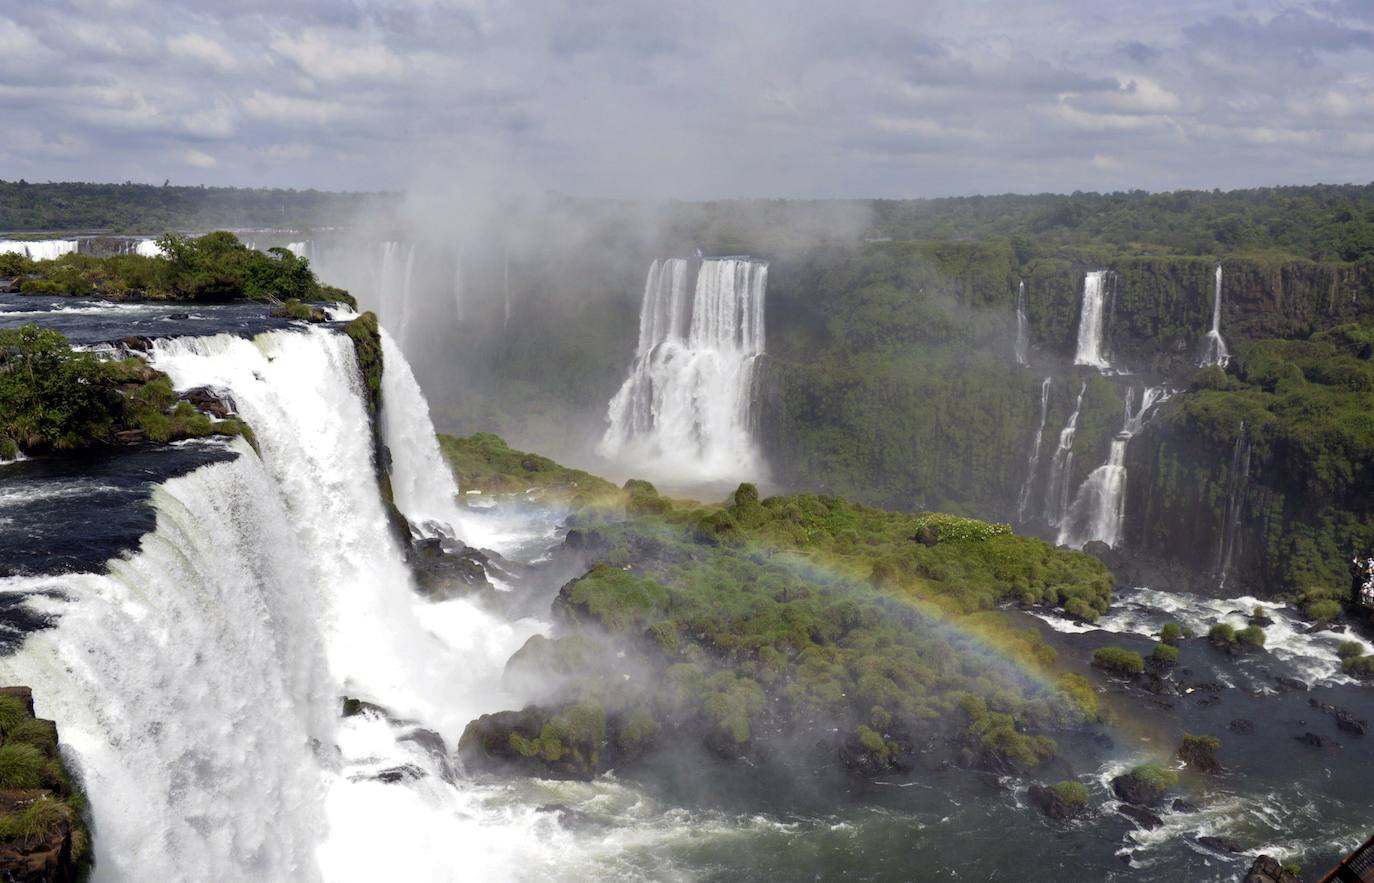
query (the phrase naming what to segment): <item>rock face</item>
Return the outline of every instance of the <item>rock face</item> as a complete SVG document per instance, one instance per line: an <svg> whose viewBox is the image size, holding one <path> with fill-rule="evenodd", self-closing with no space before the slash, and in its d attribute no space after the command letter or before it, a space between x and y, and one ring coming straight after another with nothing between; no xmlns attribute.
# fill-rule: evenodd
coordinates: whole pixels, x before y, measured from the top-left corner
<svg viewBox="0 0 1374 883"><path fill-rule="evenodd" d="M1148 831L1162 826L1163 822L1158 815L1141 807L1127 804L1118 807L1118 812L1135 821Z"/></svg>
<svg viewBox="0 0 1374 883"><path fill-rule="evenodd" d="M1177 755L1191 768L1204 773L1220 773L1222 768L1215 755L1216 750L1220 747L1219 741L1212 737L1202 736L1185 736Z"/></svg>
<svg viewBox="0 0 1374 883"><path fill-rule="evenodd" d="M1243 883L1301 883L1300 879L1295 875L1283 869L1279 862L1266 855L1261 855L1256 859L1243 879Z"/></svg>
<svg viewBox="0 0 1374 883"><path fill-rule="evenodd" d="M1062 795L1054 789L1037 784L1033 784L1028 791L1028 797L1045 815L1052 819L1063 820L1074 818L1083 812L1085 805L1072 803L1064 799Z"/></svg>
<svg viewBox="0 0 1374 883"><path fill-rule="evenodd" d="M416 540L411 545L410 563L421 592L437 600L441 600L492 587L486 573L487 556L479 550L435 537Z"/></svg>
<svg viewBox="0 0 1374 883"><path fill-rule="evenodd" d="M588 706L568 706L561 708L528 706L521 710L487 714L468 724L459 742L459 756L468 768L518 772L547 778L589 780L601 769L602 750L606 747L606 724L604 712Z"/></svg>
<svg viewBox="0 0 1374 883"><path fill-rule="evenodd" d="M1146 778L1130 773L1113 777L1111 784L1114 794L1123 802L1140 806L1148 806L1156 804L1163 798L1166 789L1159 784Z"/></svg>
<svg viewBox="0 0 1374 883"><path fill-rule="evenodd" d="M35 718L31 690L26 687L0 687L0 704L6 705L4 718L16 721L4 729L3 744L29 754L33 761L18 761L0 773L0 861L0 880L22 883L75 883L88 875L91 863L87 826L76 808L81 803L78 790L61 760L56 726L53 722Z"/></svg>

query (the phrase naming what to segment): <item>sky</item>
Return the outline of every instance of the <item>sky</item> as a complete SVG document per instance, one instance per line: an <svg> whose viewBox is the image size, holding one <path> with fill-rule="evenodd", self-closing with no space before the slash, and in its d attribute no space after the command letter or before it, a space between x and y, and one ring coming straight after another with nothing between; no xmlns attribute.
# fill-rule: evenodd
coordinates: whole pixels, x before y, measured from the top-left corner
<svg viewBox="0 0 1374 883"><path fill-rule="evenodd" d="M446 174L505 177L557 192L618 198L915 197L1011 192L1238 187L1374 180L1374 0L1036 0L773 0L654 0L0 0L0 179L114 181L364 190L412 188Z"/></svg>

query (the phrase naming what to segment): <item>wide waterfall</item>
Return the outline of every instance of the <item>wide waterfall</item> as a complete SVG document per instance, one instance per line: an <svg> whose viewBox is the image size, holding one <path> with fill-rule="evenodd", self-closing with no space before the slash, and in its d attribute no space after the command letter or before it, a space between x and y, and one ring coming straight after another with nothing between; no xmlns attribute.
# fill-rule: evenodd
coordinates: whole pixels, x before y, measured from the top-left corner
<svg viewBox="0 0 1374 883"><path fill-rule="evenodd" d="M16 240L0 240L0 254L7 253L15 253L24 255L33 260L51 260L66 254L73 253L78 250L79 241L74 239L66 240L53 240L24 241Z"/></svg>
<svg viewBox="0 0 1374 883"><path fill-rule="evenodd" d="M1229 351L1220 332L1223 272L1222 265L1218 262L1215 268L1214 279L1214 301L1211 327L1206 336L1201 366L1226 366L1230 360Z"/></svg>
<svg viewBox="0 0 1374 883"><path fill-rule="evenodd" d="M1028 319L1026 311L1026 289L1024 279L1018 283L1018 290L1016 304L1016 336L1014 346L1014 356L1017 364L1023 366L1028 365L1029 339Z"/></svg>
<svg viewBox="0 0 1374 883"><path fill-rule="evenodd" d="M1148 412L1169 394L1161 388L1153 387L1144 390L1139 410L1133 410L1134 390L1128 388L1122 429L1112 441L1108 461L1093 471L1084 481L1060 526L1057 543L1080 549L1090 541L1099 541L1116 548L1120 541L1125 509L1126 471L1125 458L1128 443L1141 428Z"/></svg>
<svg viewBox="0 0 1374 883"><path fill-rule="evenodd" d="M227 335L156 342L152 359L181 388L208 384L228 391L242 416L254 426L261 454L236 441L237 457L168 481L155 491L157 526L135 555L111 562L109 573L4 579L6 592L23 592L56 622L0 662L5 681L33 685L39 712L58 721L69 756L84 777L94 821L98 880L241 880L510 879L517 875L515 843L531 843L530 810L485 808L483 789L456 779L412 735L421 725L452 741L471 718L510 701L498 688L503 663L539 625L499 621L463 599L432 604L418 598L398 544L390 533L375 478L372 437L351 342L341 334L313 329L265 334L252 341ZM368 714L341 720L339 698L347 694L382 703L407 725ZM377 773L398 766L412 771L412 783L382 784ZM412 449L398 444L392 456L404 461Z"/></svg>
<svg viewBox="0 0 1374 883"><path fill-rule="evenodd" d="M764 262L741 259L703 260L692 293L688 296L689 262L681 258L653 262L646 279L636 354L627 379L608 406L609 426L597 450L608 459L619 459L646 470L694 480L756 477L764 466L752 433L754 367L764 350L764 306L768 265Z"/></svg>
<svg viewBox="0 0 1374 883"><path fill-rule="evenodd" d="M1107 271L1093 271L1085 274L1077 337L1077 347L1074 364L1095 367L1102 371L1111 367L1104 351L1104 330L1107 307Z"/></svg>
<svg viewBox="0 0 1374 883"><path fill-rule="evenodd" d="M138 241L133 247L133 253L146 257L164 257L164 251L155 239L144 239Z"/></svg>
<svg viewBox="0 0 1374 883"><path fill-rule="evenodd" d="M1060 434L1056 449L1051 461L1051 469L1046 486L1044 516L1047 523L1052 526L1058 526L1068 507L1068 499L1073 457L1073 446L1084 395L1086 391L1086 383L1083 383L1077 396L1074 408Z"/></svg>
<svg viewBox="0 0 1374 883"><path fill-rule="evenodd" d="M1049 396L1053 378L1047 375L1041 383L1040 406L1040 416L1038 426L1034 436L1028 460L1027 475L1018 498L1018 519L1023 520L1028 506L1040 460L1044 432L1047 420Z"/></svg>

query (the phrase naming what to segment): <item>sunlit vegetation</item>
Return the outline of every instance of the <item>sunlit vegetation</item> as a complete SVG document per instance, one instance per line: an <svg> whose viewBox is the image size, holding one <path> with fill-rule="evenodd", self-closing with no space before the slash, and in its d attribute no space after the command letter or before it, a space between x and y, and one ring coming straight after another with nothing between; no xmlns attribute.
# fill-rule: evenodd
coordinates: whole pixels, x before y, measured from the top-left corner
<svg viewBox="0 0 1374 883"><path fill-rule="evenodd" d="M522 493L532 489L556 492L580 503L619 501L624 494L611 483L584 471L565 467L546 457L512 449L497 435L490 433L478 433L465 437L439 434L441 449L462 490L479 490L485 493Z"/></svg>
<svg viewBox="0 0 1374 883"><path fill-rule="evenodd" d="M18 851L51 849L55 852L69 838L72 859L83 877L89 872L91 860L88 834L83 816L85 798L60 757L56 727L51 721L36 719L31 712L27 690L20 688L0 689L0 789L5 792L4 810L0 810L0 849Z"/></svg>

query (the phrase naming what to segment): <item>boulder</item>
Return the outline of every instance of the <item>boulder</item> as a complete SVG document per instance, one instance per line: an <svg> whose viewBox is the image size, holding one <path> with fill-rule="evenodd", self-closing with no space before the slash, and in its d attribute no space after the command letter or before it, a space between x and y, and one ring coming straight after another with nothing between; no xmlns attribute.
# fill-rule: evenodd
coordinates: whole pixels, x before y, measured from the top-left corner
<svg viewBox="0 0 1374 883"><path fill-rule="evenodd" d="M216 390L207 386L201 386L188 390L181 394L180 398L190 403L199 410L220 419L224 419L236 413L236 406L232 399L227 392Z"/></svg>
<svg viewBox="0 0 1374 883"><path fill-rule="evenodd" d="M599 706L577 704L551 708L530 705L521 710L486 714L468 724L459 740L458 753L467 768L511 772L555 779L571 779L588 781L603 768L602 760L608 746L605 713Z"/></svg>
<svg viewBox="0 0 1374 883"><path fill-rule="evenodd" d="M411 548L410 563L416 577L417 586L422 593L436 600L440 600L467 595L477 591L493 589L486 573L488 558L484 553L455 541L437 537L429 537L413 541Z"/></svg>
<svg viewBox="0 0 1374 883"><path fill-rule="evenodd" d="M1340 747L1339 743L1315 733L1309 731L1294 737L1295 740L1310 747L1318 749L1335 748Z"/></svg>
<svg viewBox="0 0 1374 883"><path fill-rule="evenodd" d="M1213 737L1207 736L1194 736L1188 735L1184 737L1178 752L1178 757L1182 760L1191 768L1203 773L1215 774L1221 772L1222 768L1214 753L1221 747L1219 741Z"/></svg>
<svg viewBox="0 0 1374 883"><path fill-rule="evenodd" d="M1344 731L1361 736L1365 735L1369 725L1366 719L1358 718L1347 709L1322 702L1315 698L1309 698L1309 706L1331 716L1335 719L1338 728Z"/></svg>
<svg viewBox="0 0 1374 883"><path fill-rule="evenodd" d="M1200 845L1217 852L1234 854L1243 852L1244 850L1240 844L1230 838L1214 836L1200 836L1196 839Z"/></svg>
<svg viewBox="0 0 1374 883"><path fill-rule="evenodd" d="M1111 787L1117 798L1126 803L1142 806L1150 806L1158 804L1164 796L1170 783L1164 776L1169 775L1176 781L1176 776L1157 769L1143 767L1115 777L1111 781ZM1152 769L1154 774L1148 774ZM1147 774L1139 772L1144 770Z"/></svg>
<svg viewBox="0 0 1374 883"><path fill-rule="evenodd" d="M1086 804L1066 800L1061 792L1053 788L1043 786L1037 783L1030 786L1028 796L1033 805L1039 808L1047 817L1058 820L1065 820L1073 818L1081 814L1086 809Z"/></svg>
<svg viewBox="0 0 1374 883"><path fill-rule="evenodd" d="M1152 830L1163 825L1163 821L1159 816L1145 808L1128 804L1122 804L1116 809L1119 813L1128 817L1147 830Z"/></svg>
<svg viewBox="0 0 1374 883"><path fill-rule="evenodd" d="M1295 875L1284 869L1278 861L1266 855L1262 855L1255 859L1243 880L1243 883L1301 883L1300 879Z"/></svg>

